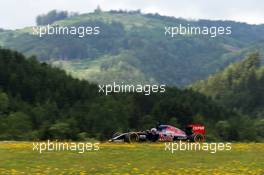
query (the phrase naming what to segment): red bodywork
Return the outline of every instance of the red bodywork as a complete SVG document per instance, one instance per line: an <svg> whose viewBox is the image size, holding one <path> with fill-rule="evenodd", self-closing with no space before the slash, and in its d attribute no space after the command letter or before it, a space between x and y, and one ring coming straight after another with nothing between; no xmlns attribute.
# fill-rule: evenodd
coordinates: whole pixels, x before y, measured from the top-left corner
<svg viewBox="0 0 264 175"><path fill-rule="evenodd" d="M201 134L205 136L205 132L206 134L205 130L205 126L204 125L196 124L191 124L187 126L187 128L191 129L194 135L195 134Z"/></svg>
<svg viewBox="0 0 264 175"><path fill-rule="evenodd" d="M159 140L162 141L173 141L176 137L179 138L186 139L187 137L186 133L183 131L175 127L168 125L160 125L158 128L157 133L158 131L159 136Z"/></svg>

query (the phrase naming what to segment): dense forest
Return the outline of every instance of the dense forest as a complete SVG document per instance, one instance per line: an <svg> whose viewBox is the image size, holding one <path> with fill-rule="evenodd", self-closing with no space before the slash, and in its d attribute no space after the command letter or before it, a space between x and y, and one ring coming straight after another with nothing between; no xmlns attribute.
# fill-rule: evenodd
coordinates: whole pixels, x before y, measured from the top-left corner
<svg viewBox="0 0 264 175"><path fill-rule="evenodd" d="M264 25L252 25L230 21L219 21L203 20L193 21L180 18L168 17L157 14L143 14L139 11L103 11L98 7L93 13L79 14L53 10L46 14L39 15L36 19L37 25L76 26L100 26L100 34L82 38L75 36L64 35L46 36L42 38L32 35L32 27L15 30L8 30L0 29L0 45L17 51L0 48L0 140L66 139L76 140L93 139L107 140L116 131L140 130L152 128L158 122L171 124L181 128L190 123L200 123L207 126L207 140L256 141L262 141L264 137L263 133L264 127L264 96L263 92L264 78L263 57ZM231 26L233 30L232 35L213 38L192 35L173 38L164 36L164 26L174 26L179 24L189 24L195 26ZM166 87L166 93L147 96L139 93L123 93L106 96L98 93L98 84L112 83L113 81L131 84L165 84L172 87ZM258 50L260 54L255 53L242 60L246 53ZM189 88L182 88L193 83Z"/></svg>
<svg viewBox="0 0 264 175"><path fill-rule="evenodd" d="M198 82L192 86L194 89L213 98L215 100L222 104L233 108L242 113L250 115L254 117L263 117L264 115L264 67L261 66L261 61L258 53L253 53L240 62L235 63L230 65L222 71L214 75L211 75L207 80L203 80Z"/></svg>
<svg viewBox="0 0 264 175"><path fill-rule="evenodd" d="M44 25L51 24L56 21L65 19L69 17L69 15L67 11L59 11L53 10L47 13L48 14L39 15L36 17L36 21L37 25Z"/></svg>
<svg viewBox="0 0 264 175"><path fill-rule="evenodd" d="M28 56L36 55L38 60L43 61L63 69L75 77L98 83L108 83L111 81L131 83L155 83L166 84L181 87L191 84L198 80L205 79L211 74L216 72L222 69L231 63L240 60L246 52L258 49L263 52L264 29L264 25L252 25L230 21L221 21L201 20L195 21L172 17L162 16L158 14L144 14L139 11L113 11L106 12L98 9L91 13L71 15L67 12L54 10L46 14L43 14L37 17L37 24L49 24L61 26L96 26L100 27L100 35L94 35L82 38L76 36L60 35L40 37L32 35L32 27L16 30L6 30L0 31L0 45L9 48L17 50ZM179 36L172 38L164 35L164 26L177 26L180 24L194 26L215 26L232 27L232 35L224 35L213 38L197 35Z"/></svg>
<svg viewBox="0 0 264 175"><path fill-rule="evenodd" d="M106 96L99 94L97 85L84 81L72 78L63 71L57 68L52 68L49 64L39 62L33 57L26 58L20 53L6 49L0 49L0 140L22 140L45 139L63 139L80 140L93 138L102 140L107 139L116 131L140 130L152 128L158 120L163 123L169 123L183 129L186 124L194 122L206 125L208 140L258 140L260 137L256 126L252 124L253 120L216 103L211 98L191 90L181 90L174 87L166 89L166 93L147 96L139 93L123 94L113 94Z"/></svg>
<svg viewBox="0 0 264 175"><path fill-rule="evenodd" d="M240 62L235 63L230 65L222 71L221 71L214 75L211 75L207 80L203 80L196 83L191 88L213 98L217 103L232 109L238 113L247 115L248 119L248 127L254 127L257 131L259 136L263 136L264 124L264 68L261 64L260 56L259 53L252 53ZM230 124L226 121L226 125ZM250 134L256 134L255 132ZM239 128L240 123L238 123Z"/></svg>

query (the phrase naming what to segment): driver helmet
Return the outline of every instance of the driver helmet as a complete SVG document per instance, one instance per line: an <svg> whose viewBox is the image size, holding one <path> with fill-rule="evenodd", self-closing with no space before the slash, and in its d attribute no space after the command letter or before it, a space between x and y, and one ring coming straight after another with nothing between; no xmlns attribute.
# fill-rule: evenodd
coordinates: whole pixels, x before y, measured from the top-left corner
<svg viewBox="0 0 264 175"><path fill-rule="evenodd" d="M157 129L156 128L152 128L151 131L152 133L156 133L157 131Z"/></svg>

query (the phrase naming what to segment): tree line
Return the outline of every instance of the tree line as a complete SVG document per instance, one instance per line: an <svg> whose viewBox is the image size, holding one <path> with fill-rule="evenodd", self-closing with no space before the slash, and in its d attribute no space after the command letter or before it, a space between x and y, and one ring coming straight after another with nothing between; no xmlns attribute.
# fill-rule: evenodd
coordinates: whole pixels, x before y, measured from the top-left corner
<svg viewBox="0 0 264 175"><path fill-rule="evenodd" d="M175 87L168 87L165 94L155 94L148 96L138 93L113 94L106 96L99 94L97 85L83 80L75 79L68 75L62 70L54 68L47 64L38 62L34 57L27 58L18 52L0 48L0 140L41 140L50 139L73 140L83 140L92 138L102 140L109 139L114 132L125 132L131 130L142 130L149 129L159 122L176 126L183 129L188 123L200 123L205 125L207 129L207 136L208 140L255 140L258 138L247 135L248 129L242 130L240 128L247 128L249 124L246 118L234 111L218 104L209 97L189 89L179 89ZM225 121L230 121L227 128Z"/></svg>
<svg viewBox="0 0 264 175"><path fill-rule="evenodd" d="M228 67L205 80L198 82L192 86L193 89L213 98L216 102L235 111L243 116L244 120L243 122L247 125L245 128L241 127L241 122L238 122L237 127L242 129L240 130L247 130L248 137L257 138L263 138L264 122L264 68L261 64L260 54L257 52L250 54L245 58L242 61L231 64ZM228 136L232 129L230 123L232 119L228 119L230 120L221 121L216 125L220 127L226 128L226 135Z"/></svg>

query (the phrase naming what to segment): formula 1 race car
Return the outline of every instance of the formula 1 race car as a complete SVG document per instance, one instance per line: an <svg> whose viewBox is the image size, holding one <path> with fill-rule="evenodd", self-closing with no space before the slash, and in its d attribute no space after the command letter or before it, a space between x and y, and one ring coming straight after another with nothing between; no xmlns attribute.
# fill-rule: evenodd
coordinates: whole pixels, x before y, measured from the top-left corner
<svg viewBox="0 0 264 175"><path fill-rule="evenodd" d="M205 128L203 125L197 124L191 124L186 127L185 131L182 130L170 125L157 125L157 127L150 130L135 132L119 133L115 133L111 139L108 141L115 142L134 142L153 141L151 142L160 141L167 141L165 142L172 141L182 140L196 142L201 142L205 141Z"/></svg>

